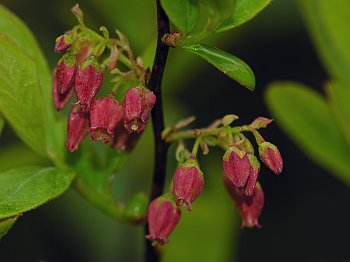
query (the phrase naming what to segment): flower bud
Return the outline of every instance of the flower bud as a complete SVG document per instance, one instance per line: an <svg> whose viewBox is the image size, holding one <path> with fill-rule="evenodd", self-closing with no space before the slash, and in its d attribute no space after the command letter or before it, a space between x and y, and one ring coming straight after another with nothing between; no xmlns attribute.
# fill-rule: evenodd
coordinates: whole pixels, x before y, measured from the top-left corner
<svg viewBox="0 0 350 262"><path fill-rule="evenodd" d="M251 154L247 154L248 159L250 164L250 170L249 175L244 191L247 196L249 196L253 195L254 191L257 181L258 174L260 170L260 164L258 160L255 156Z"/></svg>
<svg viewBox="0 0 350 262"><path fill-rule="evenodd" d="M56 38L54 51L57 53L64 53L70 48L72 43L72 39L70 35L69 34L65 34Z"/></svg>
<svg viewBox="0 0 350 262"><path fill-rule="evenodd" d="M238 211L242 219L242 227L256 227L260 228L261 226L258 221L262 211L264 204L264 195L263 191L259 182L257 182L256 186L252 195L250 196L246 196L243 191L239 190L233 186L233 185L225 176L223 177L225 186L233 200Z"/></svg>
<svg viewBox="0 0 350 262"><path fill-rule="evenodd" d="M103 81L103 71L101 66L97 60L95 56L89 56L78 68L76 73L75 82L75 88L76 94L78 101L79 106L82 111L85 112L89 111L91 103L97 94L102 85Z"/></svg>
<svg viewBox="0 0 350 262"><path fill-rule="evenodd" d="M90 110L90 119L91 125L90 132L92 132L92 140L94 141L101 140L103 143L107 143L109 141L109 137L114 137L114 131L119 123L123 115L123 108L121 103L112 98L108 97L102 97L92 102Z"/></svg>
<svg viewBox="0 0 350 262"><path fill-rule="evenodd" d="M173 178L174 192L177 198L176 204L179 206L186 205L187 210L191 212L191 203L199 196L203 189L204 181L203 174L199 168L197 161L193 160L188 160L176 169Z"/></svg>
<svg viewBox="0 0 350 262"><path fill-rule="evenodd" d="M122 151L131 151L135 146L141 135L141 133L130 133L126 130L123 123L120 123L124 120L121 120L119 124L115 130L114 137L112 145L113 148L118 149Z"/></svg>
<svg viewBox="0 0 350 262"><path fill-rule="evenodd" d="M88 133L89 127L90 125L89 116L87 113L79 112L78 107L77 105L73 105L68 117L67 136L66 149L68 149L72 152L77 151L79 145Z"/></svg>
<svg viewBox="0 0 350 262"><path fill-rule="evenodd" d="M246 153L245 152L240 150L236 147L234 146L230 146L226 151L223 158L223 168L225 176L231 181L236 188L241 189L245 186L246 183L250 173L250 163Z"/></svg>
<svg viewBox="0 0 350 262"><path fill-rule="evenodd" d="M140 87L135 87L128 90L125 96L124 105L125 115L124 124L125 128L127 129L129 133L134 132L139 133L143 131L148 120L151 110L156 101L156 98L153 92L144 87L138 86Z"/></svg>
<svg viewBox="0 0 350 262"><path fill-rule="evenodd" d="M277 175L278 175L282 172L283 166L283 161L280 153L277 147L274 145L268 142L264 142L259 145L259 152L260 158L264 163L267 167L268 167Z"/></svg>
<svg viewBox="0 0 350 262"><path fill-rule="evenodd" d="M76 64L74 55L69 54L65 54L62 58L58 63L56 73L57 88L59 93L62 95L67 93L73 86L75 73L76 69Z"/></svg>
<svg viewBox="0 0 350 262"><path fill-rule="evenodd" d="M148 227L149 233L146 238L156 243L163 244L167 244L169 235L173 232L181 217L181 210L175 205L174 197L171 193L167 193L153 200L150 204L148 210Z"/></svg>
<svg viewBox="0 0 350 262"><path fill-rule="evenodd" d="M59 111L63 109L68 102L69 100L72 96L74 92L74 89L72 88L68 90L69 91L64 94L60 94L57 87L57 83L58 81L56 71L58 70L55 70L54 73L52 87L52 94L55 108Z"/></svg>

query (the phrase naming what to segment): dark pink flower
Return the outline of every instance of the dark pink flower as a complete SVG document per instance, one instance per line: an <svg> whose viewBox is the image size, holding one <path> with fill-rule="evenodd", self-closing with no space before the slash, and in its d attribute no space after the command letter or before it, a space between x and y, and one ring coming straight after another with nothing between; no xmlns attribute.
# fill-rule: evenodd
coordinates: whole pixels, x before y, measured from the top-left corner
<svg viewBox="0 0 350 262"><path fill-rule="evenodd" d="M52 87L52 92L53 100L55 108L59 111L63 109L68 102L70 98L71 98L74 92L74 90L73 88L69 89L67 93L63 94L60 94L57 87L57 78L56 69L54 72Z"/></svg>
<svg viewBox="0 0 350 262"><path fill-rule="evenodd" d="M125 128L122 120L121 119L120 123L115 130L114 137L112 145L112 147L118 149L122 151L130 151L133 149L141 135L141 133L129 133Z"/></svg>
<svg viewBox="0 0 350 262"><path fill-rule="evenodd" d="M259 182L258 181L256 185L253 193L251 196L247 196L244 192L234 187L232 183L228 179L227 177L223 176L225 186L235 203L235 205L239 212L242 219L242 227L261 227L258 221L262 211L264 204L264 195L263 191Z"/></svg>
<svg viewBox="0 0 350 262"><path fill-rule="evenodd" d="M283 166L283 161L280 153L277 147L274 145L268 142L264 142L259 145L259 152L260 158L264 163L267 167L268 167L277 175L278 175L282 172Z"/></svg>
<svg viewBox="0 0 350 262"><path fill-rule="evenodd" d="M97 94L102 85L103 81L103 71L101 66L97 60L95 56L89 56L78 68L76 73L75 80L75 87L76 95L78 100L78 104L81 110L85 112L89 111L91 103Z"/></svg>
<svg viewBox="0 0 350 262"><path fill-rule="evenodd" d="M194 200L199 196L203 189L204 184L204 180L202 172L199 168L198 163L194 160L189 160L177 168L174 174L173 178L174 192L177 198L176 204L179 206L186 205L188 211L191 211L191 205Z"/></svg>
<svg viewBox="0 0 350 262"><path fill-rule="evenodd" d="M250 163L246 153L245 152L240 150L236 147L234 146L230 146L226 151L223 158L223 166L224 174L233 184L236 188L241 189L245 186L250 173Z"/></svg>
<svg viewBox="0 0 350 262"><path fill-rule="evenodd" d="M90 110L90 118L91 126L90 130L92 133L92 137L93 141L101 140L103 143L107 143L109 141L109 137L114 137L114 131L119 123L123 115L123 107L121 103L112 98L108 97L102 97L92 102Z"/></svg>
<svg viewBox="0 0 350 262"><path fill-rule="evenodd" d="M258 174L260 170L260 164L258 160L255 156L251 154L247 154L248 159L250 164L250 170L248 179L244 189L245 194L248 196L249 196L253 195L256 183L257 183Z"/></svg>
<svg viewBox="0 0 350 262"><path fill-rule="evenodd" d="M72 152L77 151L79 145L88 133L90 125L89 114L81 112L79 112L79 108L77 105L73 105L73 106L69 114L68 120L67 131L67 137L66 148L70 150Z"/></svg>
<svg viewBox="0 0 350 262"><path fill-rule="evenodd" d="M138 133L143 131L148 120L151 111L156 101L156 98L153 92L144 87L138 86L140 87L135 87L128 90L125 96L124 105L125 117L124 121L124 125L126 129L127 129L129 133L134 132Z"/></svg>
<svg viewBox="0 0 350 262"><path fill-rule="evenodd" d="M70 47L72 43L72 40L70 35L69 34L66 34L62 35L57 38L56 38L54 51L57 53L65 53Z"/></svg>
<svg viewBox="0 0 350 262"><path fill-rule="evenodd" d="M167 244L169 235L173 232L181 217L181 210L176 206L173 194L167 193L162 196L155 199L150 203L148 210L148 227L149 233L146 238L154 242L161 244Z"/></svg>
<svg viewBox="0 0 350 262"><path fill-rule="evenodd" d="M55 75L56 80L57 82L57 86L58 92L62 95L67 93L73 87L76 68L76 64L74 55L67 54L66 53L58 63L57 68Z"/></svg>

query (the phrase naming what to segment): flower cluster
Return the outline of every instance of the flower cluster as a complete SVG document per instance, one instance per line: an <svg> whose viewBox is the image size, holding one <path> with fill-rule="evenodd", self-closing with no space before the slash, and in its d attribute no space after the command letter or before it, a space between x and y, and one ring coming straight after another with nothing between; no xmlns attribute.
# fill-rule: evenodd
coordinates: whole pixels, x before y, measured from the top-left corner
<svg viewBox="0 0 350 262"><path fill-rule="evenodd" d="M122 102L117 100L114 89L109 96L96 98L102 86L104 77L104 68L107 64L109 73L123 75L132 74L145 84L142 78L144 71L140 58L137 64L127 43L127 39L118 31L119 39L110 39L104 28L104 38L84 26L82 19L82 13L77 5L71 10L77 17L80 23L67 33L57 38L54 49L56 53L62 54L62 58L58 62L54 72L52 90L54 104L57 110L62 110L75 93L77 100L72 106L68 117L66 148L73 152L78 150L78 146L89 133L93 141L101 141L121 150L131 150L140 134L144 129L156 99L155 95L142 84L128 89ZM124 74L116 68L119 53L124 62L129 65L130 71ZM110 55L104 59L104 54L106 49L110 49ZM128 54L128 58L121 52L125 50Z"/></svg>
<svg viewBox="0 0 350 262"><path fill-rule="evenodd" d="M181 206L186 206L187 210L191 212L191 205L198 197L202 191L204 186L204 177L197 161L197 153L200 147L205 155L209 153L209 146L219 146L225 150L222 163L223 167L223 182L228 192L235 203L235 206L242 218L242 227L260 227L258 220L262 211L264 203L264 194L261 185L258 181L258 176L260 169L260 163L258 159L254 154L254 147L243 132L251 132L254 136L258 146L259 156L262 162L277 175L281 173L283 164L279 150L273 144L266 142L258 131L261 128L265 128L270 124L272 120L266 118L260 117L256 119L249 125L231 127L230 124L238 118L233 115L228 115L221 119L217 120L207 128L191 130L179 131L180 128L188 124L191 121L183 120L173 127L166 129L163 133L163 138L168 142L179 141L177 153L177 159L180 163L178 167L174 172L172 184L168 192L156 199L150 204L148 216L149 228L149 234L145 237L156 243L162 244L167 243L168 237L175 228L180 219L181 214L180 209ZM185 147L182 139L195 138L195 142L191 154Z"/></svg>

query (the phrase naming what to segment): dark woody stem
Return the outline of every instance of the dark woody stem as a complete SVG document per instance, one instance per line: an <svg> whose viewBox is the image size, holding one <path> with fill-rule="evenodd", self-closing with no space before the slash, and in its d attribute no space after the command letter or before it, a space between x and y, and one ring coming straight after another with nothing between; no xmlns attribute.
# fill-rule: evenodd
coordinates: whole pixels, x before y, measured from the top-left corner
<svg viewBox="0 0 350 262"><path fill-rule="evenodd" d="M154 171L151 195L149 200L151 201L161 195L163 191L165 181L167 161L168 144L162 139L161 134L164 129L164 120L161 87L162 79L167 59L169 47L162 42L162 37L170 32L169 20L162 7L161 8L160 0L156 0L157 10L157 21L158 35L156 51L151 75L147 86L152 91L153 91L156 97L156 102L152 111L152 120L155 143L155 154ZM156 249L151 244L151 242L146 240L145 261L159 261L160 255ZM148 234L148 226L146 223L145 228L146 234Z"/></svg>

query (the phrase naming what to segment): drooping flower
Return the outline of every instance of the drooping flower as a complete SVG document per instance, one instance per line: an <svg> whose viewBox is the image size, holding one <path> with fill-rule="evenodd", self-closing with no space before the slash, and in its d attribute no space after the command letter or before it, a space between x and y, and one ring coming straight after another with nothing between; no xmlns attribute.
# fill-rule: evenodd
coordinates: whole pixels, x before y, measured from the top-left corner
<svg viewBox="0 0 350 262"><path fill-rule="evenodd" d="M91 103L97 94L102 85L103 81L103 71L101 66L99 62L97 61L96 57L91 55L79 66L76 73L75 82L74 86L75 86L76 95L78 100L77 104L79 105L81 111L85 112L89 111Z"/></svg>
<svg viewBox="0 0 350 262"><path fill-rule="evenodd" d="M255 156L251 154L247 154L248 159L250 164L250 170L248 179L244 189L244 193L248 196L249 196L253 195L255 187L257 182L258 174L260 170L260 164L258 160Z"/></svg>
<svg viewBox="0 0 350 262"><path fill-rule="evenodd" d="M56 38L54 51L57 53L65 53L70 48L72 43L72 39L70 35L69 34L65 34Z"/></svg>
<svg viewBox="0 0 350 262"><path fill-rule="evenodd" d="M226 151L223 157L223 166L224 174L233 184L236 188L240 189L244 188L250 173L250 163L246 153L245 152L240 150L236 147L234 146L230 146Z"/></svg>
<svg viewBox="0 0 350 262"><path fill-rule="evenodd" d="M85 137L88 133L90 125L89 115L90 114L79 111L79 107L77 105L73 105L73 106L69 114L68 120L67 131L67 137L66 148L73 152L77 151L80 144Z"/></svg>
<svg viewBox="0 0 350 262"><path fill-rule="evenodd" d="M250 197L246 195L243 190L237 189L227 177L223 176L223 180L227 190L232 198L239 213L242 219L242 227L250 227L248 228L256 227L260 228L261 226L258 221L262 211L264 204L264 193L261 186L259 182L257 182L253 193Z"/></svg>
<svg viewBox="0 0 350 262"><path fill-rule="evenodd" d="M135 87L128 90L125 96L124 105L125 114L124 115L124 125L126 129L127 129L129 133L134 132L139 133L143 131L148 120L151 111L156 101L156 98L153 92L144 87L140 86L139 87Z"/></svg>
<svg viewBox="0 0 350 262"><path fill-rule="evenodd" d="M101 140L103 143L107 143L109 140L109 138L114 136L114 132L117 126L122 118L123 114L123 107L121 103L112 98L108 97L102 97L92 102L90 110L90 118L91 126L90 130L92 133L92 137L93 141Z"/></svg>
<svg viewBox="0 0 350 262"><path fill-rule="evenodd" d="M203 174L199 168L197 161L190 159L178 167L175 172L173 178L174 192L177 198L176 204L179 206L185 205L188 211L191 211L191 205L194 200L199 196L203 189L204 181Z"/></svg>
<svg viewBox="0 0 350 262"><path fill-rule="evenodd" d="M63 109L66 105L72 96L74 92L74 89L72 88L68 90L69 91L64 94L60 94L57 87L57 78L56 69L54 72L52 87L52 92L53 100L55 108L59 111Z"/></svg>
<svg viewBox="0 0 350 262"><path fill-rule="evenodd" d="M124 124L123 118L115 130L115 132L112 145L113 148L118 149L122 151L131 151L135 146L141 135L141 133L136 133L134 132L129 134L129 132L125 129Z"/></svg>
<svg viewBox="0 0 350 262"><path fill-rule="evenodd" d="M148 227L149 233L146 238L156 243L160 244L164 244L168 243L168 238L175 228L179 221L181 217L181 210L176 206L174 197L171 193L167 193L153 200L150 204L148 210Z"/></svg>
<svg viewBox="0 0 350 262"><path fill-rule="evenodd" d="M282 172L283 166L283 161L280 153L277 147L271 143L267 142L264 142L259 145L259 152L260 158L264 163L267 167L268 167L277 175L278 175Z"/></svg>
<svg viewBox="0 0 350 262"><path fill-rule="evenodd" d="M57 87L59 94L63 95L70 91L71 88L73 87L76 68L75 56L67 53L59 60L55 74L56 81Z"/></svg>

